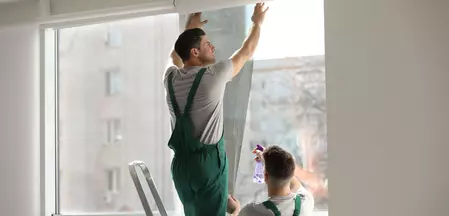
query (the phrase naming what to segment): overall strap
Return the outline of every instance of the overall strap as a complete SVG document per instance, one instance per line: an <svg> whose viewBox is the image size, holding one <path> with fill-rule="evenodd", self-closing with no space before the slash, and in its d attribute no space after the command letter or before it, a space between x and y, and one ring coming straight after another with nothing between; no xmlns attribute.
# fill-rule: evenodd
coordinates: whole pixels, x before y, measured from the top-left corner
<svg viewBox="0 0 449 216"><path fill-rule="evenodd" d="M273 212L275 216L281 216L281 214L279 210L274 203L269 200L266 201L262 203L265 207Z"/></svg>
<svg viewBox="0 0 449 216"><path fill-rule="evenodd" d="M202 68L197 74L190 90L188 96L186 105L184 111L184 115L189 115L190 110L193 103L193 99L199 86L201 80L206 70L206 68Z"/></svg>
<svg viewBox="0 0 449 216"><path fill-rule="evenodd" d="M180 111L178 105L176 101L175 95L173 87L173 73L170 73L168 79L168 86L170 99L174 113L175 113L176 118L179 118L181 114L180 115Z"/></svg>
<svg viewBox="0 0 449 216"><path fill-rule="evenodd" d="M299 195L297 195L295 199L295 207L293 216L299 216L301 208L301 196Z"/></svg>

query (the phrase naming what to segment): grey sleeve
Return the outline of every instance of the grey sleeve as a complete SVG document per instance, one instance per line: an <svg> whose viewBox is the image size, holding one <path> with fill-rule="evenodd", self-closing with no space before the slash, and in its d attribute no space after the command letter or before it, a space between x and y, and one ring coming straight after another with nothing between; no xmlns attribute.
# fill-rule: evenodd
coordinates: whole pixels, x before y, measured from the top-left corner
<svg viewBox="0 0 449 216"><path fill-rule="evenodd" d="M262 204L250 203L249 203L239 212L239 216L274 216L274 215L271 211L266 209Z"/></svg>
<svg viewBox="0 0 449 216"><path fill-rule="evenodd" d="M215 64L210 66L210 70L217 76L219 82L222 83L226 83L232 80L233 66L232 60L228 59L219 62Z"/></svg>
<svg viewBox="0 0 449 216"><path fill-rule="evenodd" d="M300 194L304 196L304 198L302 201L301 207L300 216L312 216L314 208L314 198L312 194L305 188L302 185L295 194Z"/></svg>
<svg viewBox="0 0 449 216"><path fill-rule="evenodd" d="M246 206L242 208L238 215L239 216L250 216L250 208L251 208L248 203Z"/></svg>
<svg viewBox="0 0 449 216"><path fill-rule="evenodd" d="M170 73L171 73L176 70L177 70L179 69L175 66L172 66L168 67L165 71L164 76L163 74L163 78L164 86L165 84Z"/></svg>

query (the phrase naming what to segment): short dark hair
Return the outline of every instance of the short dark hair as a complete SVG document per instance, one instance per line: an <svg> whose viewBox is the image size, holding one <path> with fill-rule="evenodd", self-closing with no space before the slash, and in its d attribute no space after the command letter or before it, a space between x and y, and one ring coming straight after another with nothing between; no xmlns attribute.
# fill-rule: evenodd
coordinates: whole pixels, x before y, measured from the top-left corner
<svg viewBox="0 0 449 216"><path fill-rule="evenodd" d="M175 44L175 51L180 57L183 61L184 62L190 59L190 53L191 49L196 48L200 48L201 36L202 36L206 35L204 31L202 29L198 28L193 28L195 29L190 29L183 32L178 38Z"/></svg>
<svg viewBox="0 0 449 216"><path fill-rule="evenodd" d="M265 164L265 170L272 181L272 182L278 186L283 186L290 181L291 178L293 177L296 165L295 166L295 161L292 155L278 146L269 146L263 153L263 156Z"/></svg>

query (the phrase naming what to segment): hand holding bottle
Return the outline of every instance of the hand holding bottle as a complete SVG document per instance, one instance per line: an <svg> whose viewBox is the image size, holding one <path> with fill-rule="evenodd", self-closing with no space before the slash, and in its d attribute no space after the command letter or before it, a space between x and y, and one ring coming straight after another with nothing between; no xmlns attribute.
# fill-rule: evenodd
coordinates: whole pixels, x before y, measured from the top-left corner
<svg viewBox="0 0 449 216"><path fill-rule="evenodd" d="M264 172L263 153L264 149L262 146L258 145L257 146L253 151L254 154L256 154L256 157L253 159L256 161L256 165L253 177L253 182L261 184L264 183Z"/></svg>

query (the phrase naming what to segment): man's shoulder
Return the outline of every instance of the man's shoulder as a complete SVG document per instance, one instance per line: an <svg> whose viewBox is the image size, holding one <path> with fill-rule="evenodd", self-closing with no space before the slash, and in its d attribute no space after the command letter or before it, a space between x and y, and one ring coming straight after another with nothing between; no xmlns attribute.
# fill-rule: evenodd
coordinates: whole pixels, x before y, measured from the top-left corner
<svg viewBox="0 0 449 216"><path fill-rule="evenodd" d="M262 203L250 203L246 205L245 205L240 212L239 216L254 216L258 215L263 216L271 216L273 215L272 212L265 208Z"/></svg>
<svg viewBox="0 0 449 216"><path fill-rule="evenodd" d="M179 68L178 67L173 65L174 66L169 66L165 71L163 78L163 82L166 83L167 80L169 75L172 73L173 73L179 70Z"/></svg>
<svg viewBox="0 0 449 216"><path fill-rule="evenodd" d="M179 70L179 69L178 67L173 65L174 66L171 66L167 67L166 71L165 72L164 77L167 77L169 74Z"/></svg>
<svg viewBox="0 0 449 216"><path fill-rule="evenodd" d="M302 200L304 200L313 199L313 195L303 186L301 184L301 186L296 192L296 194L300 196Z"/></svg>
<svg viewBox="0 0 449 216"><path fill-rule="evenodd" d="M213 74L222 72L223 71L232 70L233 64L232 66L232 61L229 59L225 59L227 60L221 60L213 64L208 66L208 68Z"/></svg>
<svg viewBox="0 0 449 216"><path fill-rule="evenodd" d="M314 209L315 201L313 196L307 189L302 186L298 189L298 190L296 194L300 196L301 200L301 216L307 216L311 215Z"/></svg>

